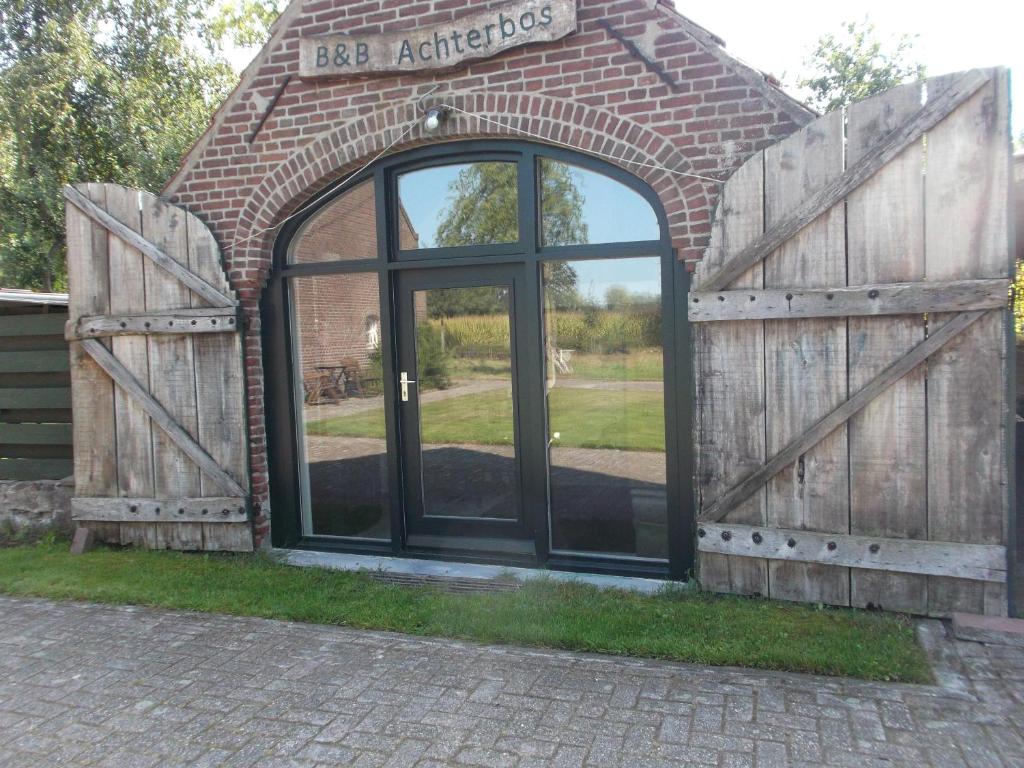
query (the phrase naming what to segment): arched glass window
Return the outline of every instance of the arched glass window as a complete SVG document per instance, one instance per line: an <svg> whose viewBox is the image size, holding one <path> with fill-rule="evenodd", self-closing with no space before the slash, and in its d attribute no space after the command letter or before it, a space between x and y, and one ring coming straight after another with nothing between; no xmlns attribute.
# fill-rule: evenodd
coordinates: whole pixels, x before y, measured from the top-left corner
<svg viewBox="0 0 1024 768"><path fill-rule="evenodd" d="M661 236L657 216L651 206L639 193L606 175L561 161L541 157L539 162L540 168L542 246L575 245L657 240Z"/></svg>
<svg viewBox="0 0 1024 768"><path fill-rule="evenodd" d="M293 239L289 252L289 262L293 264L319 263L371 259L377 258L378 250L375 187L371 179L354 187L328 204L306 223Z"/></svg>

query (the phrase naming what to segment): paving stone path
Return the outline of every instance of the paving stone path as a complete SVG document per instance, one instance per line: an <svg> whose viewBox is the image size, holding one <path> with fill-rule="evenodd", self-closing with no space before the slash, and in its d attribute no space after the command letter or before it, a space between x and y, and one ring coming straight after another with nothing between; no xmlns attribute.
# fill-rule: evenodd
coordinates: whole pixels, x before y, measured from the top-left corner
<svg viewBox="0 0 1024 768"><path fill-rule="evenodd" d="M938 662L942 687L873 684L858 681L495 647L271 621L0 597L0 766L109 766L119 768L235 766L471 767L518 768L740 766L987 766L1024 766L1024 650L949 641L934 621L924 629L928 648Z"/></svg>

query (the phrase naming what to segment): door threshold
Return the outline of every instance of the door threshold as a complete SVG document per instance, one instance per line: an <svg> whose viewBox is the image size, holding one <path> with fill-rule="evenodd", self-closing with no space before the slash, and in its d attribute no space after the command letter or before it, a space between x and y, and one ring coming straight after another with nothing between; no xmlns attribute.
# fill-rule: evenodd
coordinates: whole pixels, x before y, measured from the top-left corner
<svg viewBox="0 0 1024 768"><path fill-rule="evenodd" d="M274 549L272 553L289 565L304 567L314 567L345 571L376 571L394 574L481 581L506 580L512 578L521 582L543 579L572 583L583 583L603 589L619 589L645 594L653 594L664 588L668 581L647 578L476 564L422 559L285 549Z"/></svg>

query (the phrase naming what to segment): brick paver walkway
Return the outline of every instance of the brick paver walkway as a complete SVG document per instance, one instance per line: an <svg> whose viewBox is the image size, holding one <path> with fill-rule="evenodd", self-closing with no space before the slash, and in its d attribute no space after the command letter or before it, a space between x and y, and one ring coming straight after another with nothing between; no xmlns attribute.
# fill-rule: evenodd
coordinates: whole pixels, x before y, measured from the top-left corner
<svg viewBox="0 0 1024 768"><path fill-rule="evenodd" d="M849 680L501 648L262 620L0 598L0 766L49 766L244 766L465 767L686 766L1024 766L1024 651L948 641L931 624L931 653L943 658L942 687L871 684Z"/></svg>

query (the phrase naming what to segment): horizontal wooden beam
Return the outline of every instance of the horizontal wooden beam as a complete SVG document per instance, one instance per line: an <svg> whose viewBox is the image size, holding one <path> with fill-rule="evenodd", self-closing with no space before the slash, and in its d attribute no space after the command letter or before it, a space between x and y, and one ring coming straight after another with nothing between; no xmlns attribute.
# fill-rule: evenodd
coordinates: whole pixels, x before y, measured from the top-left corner
<svg viewBox="0 0 1024 768"><path fill-rule="evenodd" d="M66 349L56 349L58 350L14 351L0 351L0 373L45 373L68 372L70 365L69 356Z"/></svg>
<svg viewBox="0 0 1024 768"><path fill-rule="evenodd" d="M62 333L68 316L66 311L62 311L35 315L12 315L0 316L0 337L49 336L58 336Z"/></svg>
<svg viewBox="0 0 1024 768"><path fill-rule="evenodd" d="M991 279L928 283L924 282L870 285L822 289L733 290L728 291L691 293L688 300L688 312L691 322L779 319L917 314L936 312L953 312L1001 308L1007 305L1010 283L1008 279Z"/></svg>
<svg viewBox="0 0 1024 768"><path fill-rule="evenodd" d="M123 366L103 344L94 339L88 339L81 342L82 347L125 393L134 400L167 435L198 467L232 496L242 497L246 496L246 492L206 451L149 393L131 373L128 369Z"/></svg>
<svg viewBox="0 0 1024 768"><path fill-rule="evenodd" d="M217 307L213 308L184 309L139 315L100 316L81 317L76 321L68 321L64 336L68 341L129 335L223 333L236 331L238 327L237 309L233 307Z"/></svg>
<svg viewBox="0 0 1024 768"><path fill-rule="evenodd" d="M0 480L59 480L74 475L73 460L69 459L37 458L2 458L0 462Z"/></svg>
<svg viewBox="0 0 1024 768"><path fill-rule="evenodd" d="M0 423L0 445L54 445L63 446L72 445L72 424Z"/></svg>
<svg viewBox="0 0 1024 768"><path fill-rule="evenodd" d="M698 551L718 554L832 565L864 569L950 577L1000 583L1007 579L1007 552L1004 546L926 541L768 528L720 523L698 525Z"/></svg>
<svg viewBox="0 0 1024 768"><path fill-rule="evenodd" d="M870 151L827 186L809 197L788 216L777 223L751 244L727 260L719 270L698 281L700 289L705 292L722 290L752 267L764 259L820 216L849 195L972 96L990 80L990 73L975 70L965 74L943 92L930 98L924 106L904 123L892 131Z"/></svg>
<svg viewBox="0 0 1024 768"><path fill-rule="evenodd" d="M180 522L233 523L246 522L248 518L246 500L239 497L221 497L176 499L84 497L72 498L71 508L73 520L100 522Z"/></svg>
<svg viewBox="0 0 1024 768"><path fill-rule="evenodd" d="M49 388L40 387L36 388L0 388L0 410L17 409L67 409L71 407L71 390L67 387L55 387Z"/></svg>
<svg viewBox="0 0 1024 768"><path fill-rule="evenodd" d="M63 192L65 198L87 216L132 247L139 251L161 268L176 278L191 290L214 306L233 306L237 303L233 298L223 293L203 279L182 265L130 228L119 221L72 186L65 186Z"/></svg>
<svg viewBox="0 0 1024 768"><path fill-rule="evenodd" d="M893 364L883 370L853 396L831 412L820 419L762 466L749 475L701 513L700 519L705 522L716 522L721 520L776 475L863 409L885 390L919 365L987 313L980 311L959 314L940 327Z"/></svg>

